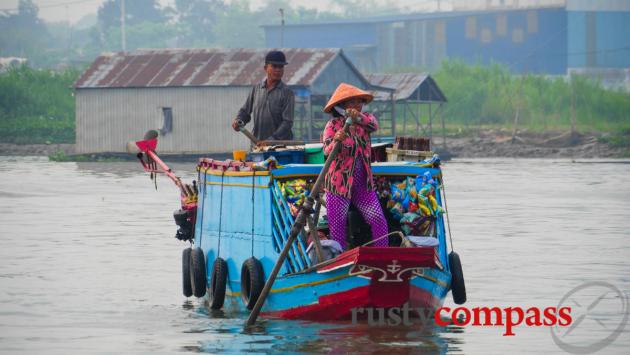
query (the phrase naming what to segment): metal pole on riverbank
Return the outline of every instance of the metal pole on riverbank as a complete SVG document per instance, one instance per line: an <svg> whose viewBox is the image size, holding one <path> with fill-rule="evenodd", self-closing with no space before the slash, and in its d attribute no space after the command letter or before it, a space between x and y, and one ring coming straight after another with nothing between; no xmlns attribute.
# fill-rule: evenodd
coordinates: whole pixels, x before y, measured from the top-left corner
<svg viewBox="0 0 630 355"><path fill-rule="evenodd" d="M126 24L125 20L126 16L125 4L125 0L121 0L121 39L122 51L126 53L126 32L125 30Z"/></svg>

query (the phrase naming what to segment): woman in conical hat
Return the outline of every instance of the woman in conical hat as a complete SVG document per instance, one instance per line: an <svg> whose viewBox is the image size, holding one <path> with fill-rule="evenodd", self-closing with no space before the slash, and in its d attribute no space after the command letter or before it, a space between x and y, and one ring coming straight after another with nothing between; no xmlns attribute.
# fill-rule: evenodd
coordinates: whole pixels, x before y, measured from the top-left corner
<svg viewBox="0 0 630 355"><path fill-rule="evenodd" d="M338 242L345 250L346 242L346 235L347 215L350 204L355 205L365 220L371 227L373 240L388 234L388 227L374 187L370 157L371 151L370 134L378 129L378 124L374 115L367 113L361 113L363 105L372 101L374 95L346 83L340 83L325 107L324 112L329 113L333 116L326 124L323 135L324 152L327 156L332 150L335 143L343 145L336 157L331 163L329 171L325 178L326 203L328 214L330 237ZM344 109L347 116L354 120L347 135L343 130L345 119L335 108L335 106ZM374 246L388 246L388 238L383 238L374 242Z"/></svg>

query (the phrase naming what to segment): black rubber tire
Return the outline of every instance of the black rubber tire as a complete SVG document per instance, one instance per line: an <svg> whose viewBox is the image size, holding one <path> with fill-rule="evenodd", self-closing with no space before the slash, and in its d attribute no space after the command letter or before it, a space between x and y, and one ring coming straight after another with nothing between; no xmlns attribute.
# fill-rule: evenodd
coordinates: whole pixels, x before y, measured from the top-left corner
<svg viewBox="0 0 630 355"><path fill-rule="evenodd" d="M451 288L453 300L456 304L460 305L465 303L467 299L465 285L464 276L459 255L453 251L449 254L448 258L450 269L452 276Z"/></svg>
<svg viewBox="0 0 630 355"><path fill-rule="evenodd" d="M224 303L225 295L226 291L227 277L227 265L224 259L218 257L213 264L209 290L209 300L210 308L216 310L221 309Z"/></svg>
<svg viewBox="0 0 630 355"><path fill-rule="evenodd" d="M185 297L189 297L193 294L191 282L190 268L191 258L190 259L191 253L191 248L185 248L182 253L182 276L183 294Z"/></svg>
<svg viewBox="0 0 630 355"><path fill-rule="evenodd" d="M206 286L207 282L206 277L206 270L205 259L203 251L201 248L194 248L191 250L190 265L190 274L192 289L194 296L199 298L204 296L206 293Z"/></svg>
<svg viewBox="0 0 630 355"><path fill-rule="evenodd" d="M241 297L248 310L252 310L259 297L264 285L264 275L262 265L259 260L252 256L243 263L241 273Z"/></svg>

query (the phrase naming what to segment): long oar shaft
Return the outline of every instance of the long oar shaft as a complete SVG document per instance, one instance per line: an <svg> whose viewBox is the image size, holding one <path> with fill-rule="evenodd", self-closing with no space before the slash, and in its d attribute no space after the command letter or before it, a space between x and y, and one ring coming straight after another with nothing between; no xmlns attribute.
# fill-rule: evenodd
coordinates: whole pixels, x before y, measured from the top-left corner
<svg viewBox="0 0 630 355"><path fill-rule="evenodd" d="M286 140L265 140L257 142L259 143L257 144L263 146L286 145L304 145L305 143L304 141Z"/></svg>
<svg viewBox="0 0 630 355"><path fill-rule="evenodd" d="M263 289L246 322L246 326L250 326L254 324L267 297L272 286L292 244L295 240L297 236L304 226L307 218L307 213L311 212L313 207L314 199L317 196L332 162L335 158L341 148L340 142L336 142L323 167L308 197L305 201L303 207L300 211L290 231L290 234L278 259L270 275L265 284ZM352 121L349 117L345 123L343 129L347 134Z"/></svg>
<svg viewBox="0 0 630 355"><path fill-rule="evenodd" d="M315 206L315 211L312 217L307 217L307 224L309 228L309 232L311 237L311 239L315 248L317 259L317 263L323 262L323 252L321 244L319 238L316 224L319 217L321 206L319 195L318 194Z"/></svg>
<svg viewBox="0 0 630 355"><path fill-rule="evenodd" d="M247 129L244 126L244 124L239 124L239 131L243 133L254 145L258 145L259 144L259 140Z"/></svg>

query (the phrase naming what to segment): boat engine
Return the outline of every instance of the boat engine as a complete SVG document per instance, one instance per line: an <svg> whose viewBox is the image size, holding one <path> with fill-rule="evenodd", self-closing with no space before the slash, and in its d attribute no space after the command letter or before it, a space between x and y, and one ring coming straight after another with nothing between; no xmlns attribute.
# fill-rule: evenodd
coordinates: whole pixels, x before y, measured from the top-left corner
<svg viewBox="0 0 630 355"><path fill-rule="evenodd" d="M173 213L176 225L179 226L175 236L178 240L185 241L189 241L193 239L193 226L192 219L190 216L189 210L182 209L178 209Z"/></svg>

